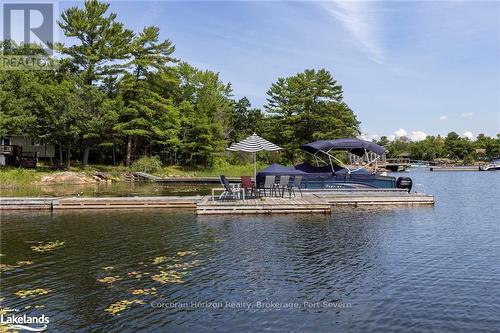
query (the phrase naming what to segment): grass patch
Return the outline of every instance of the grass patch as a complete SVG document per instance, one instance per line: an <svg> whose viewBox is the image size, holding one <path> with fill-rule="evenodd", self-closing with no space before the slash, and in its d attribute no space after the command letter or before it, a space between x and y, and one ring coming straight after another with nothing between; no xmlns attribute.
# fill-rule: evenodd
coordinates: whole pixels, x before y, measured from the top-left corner
<svg viewBox="0 0 500 333"><path fill-rule="evenodd" d="M40 180L41 177L50 173L43 169L33 169L11 168L0 168L0 186L28 185L36 181Z"/></svg>

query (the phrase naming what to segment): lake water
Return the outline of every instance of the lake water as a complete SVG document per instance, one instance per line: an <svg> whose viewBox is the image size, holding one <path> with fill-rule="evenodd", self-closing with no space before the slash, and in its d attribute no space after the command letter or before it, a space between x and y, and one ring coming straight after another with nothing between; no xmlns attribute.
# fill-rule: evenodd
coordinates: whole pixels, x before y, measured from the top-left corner
<svg viewBox="0 0 500 333"><path fill-rule="evenodd" d="M1 260L8 270L2 273L2 306L33 316L43 314L50 317L49 332L120 332L133 331L156 332L238 331L377 332L499 332L500 323L500 172L466 172L434 173L416 170L409 174L425 191L436 196L436 207L374 208L335 208L331 215L198 217L189 211L146 210L82 212L3 212L1 222ZM44 252L37 252L30 248L56 241L65 243ZM34 289L36 294L22 298L23 292Z"/></svg>
<svg viewBox="0 0 500 333"><path fill-rule="evenodd" d="M172 184L167 185L158 183L140 182L115 182L111 183L83 184L49 184L39 185L41 184L13 186L0 188L0 196L5 197L39 197L82 196L102 197L103 196L190 196L198 194L205 195L211 193L211 188L217 186L217 184L208 185Z"/></svg>

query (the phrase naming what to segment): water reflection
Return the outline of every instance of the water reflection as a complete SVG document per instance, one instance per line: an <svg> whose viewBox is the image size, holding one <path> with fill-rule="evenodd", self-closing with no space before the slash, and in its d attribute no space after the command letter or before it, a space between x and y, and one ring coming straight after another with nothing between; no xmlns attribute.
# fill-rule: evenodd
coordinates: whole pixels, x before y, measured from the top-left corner
<svg viewBox="0 0 500 333"><path fill-rule="evenodd" d="M23 185L11 187L0 187L0 194L4 197L46 197L69 196L93 196L97 197L102 196L165 196L169 195L176 196L186 196L200 194L205 195L211 193L211 188L217 185L162 184L158 183L136 182L115 182L113 183L81 184L56 184L34 185Z"/></svg>

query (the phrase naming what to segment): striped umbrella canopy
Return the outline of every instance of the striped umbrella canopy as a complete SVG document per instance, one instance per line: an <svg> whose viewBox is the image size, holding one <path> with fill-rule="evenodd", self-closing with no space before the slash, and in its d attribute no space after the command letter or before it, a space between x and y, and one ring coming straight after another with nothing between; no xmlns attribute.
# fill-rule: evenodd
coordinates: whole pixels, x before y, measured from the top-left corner
<svg viewBox="0 0 500 333"><path fill-rule="evenodd" d="M263 150L270 151L277 151L282 149L282 148L262 138L255 133L243 140L237 143L232 144L227 150L232 151L250 152L253 153L254 161L254 177L256 177L256 153Z"/></svg>

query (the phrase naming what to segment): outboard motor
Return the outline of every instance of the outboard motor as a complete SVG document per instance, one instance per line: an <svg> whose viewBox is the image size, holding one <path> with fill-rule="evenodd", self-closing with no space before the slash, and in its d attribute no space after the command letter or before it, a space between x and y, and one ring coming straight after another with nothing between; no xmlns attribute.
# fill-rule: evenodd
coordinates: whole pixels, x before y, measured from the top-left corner
<svg viewBox="0 0 500 333"><path fill-rule="evenodd" d="M399 177L396 181L396 188L407 189L409 193L410 192L412 187L412 179L409 177Z"/></svg>

